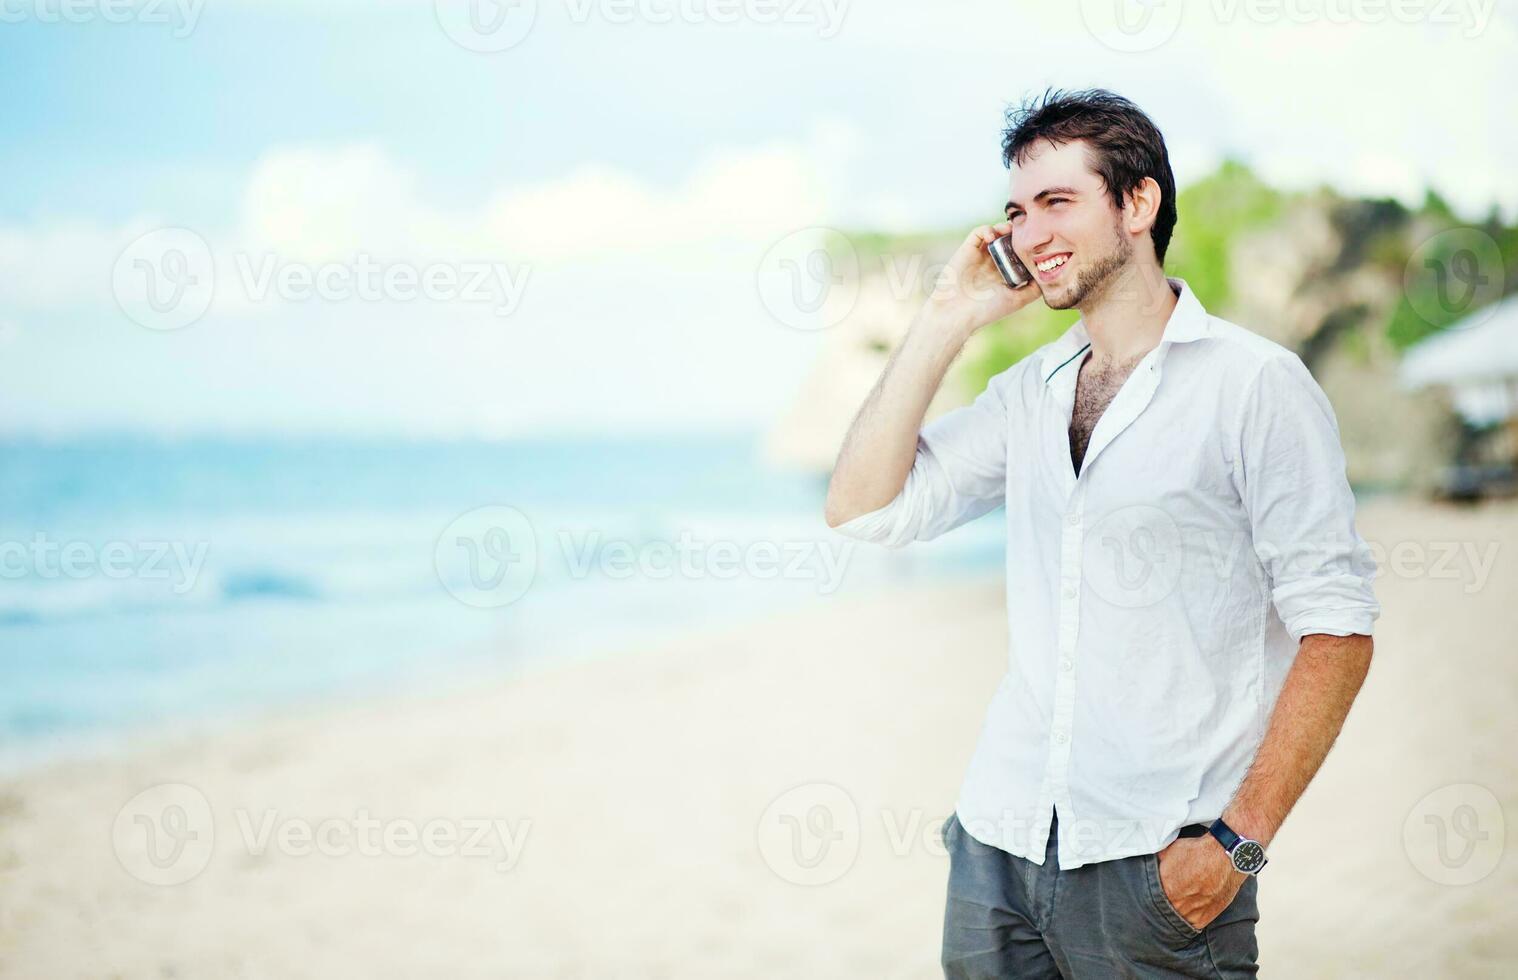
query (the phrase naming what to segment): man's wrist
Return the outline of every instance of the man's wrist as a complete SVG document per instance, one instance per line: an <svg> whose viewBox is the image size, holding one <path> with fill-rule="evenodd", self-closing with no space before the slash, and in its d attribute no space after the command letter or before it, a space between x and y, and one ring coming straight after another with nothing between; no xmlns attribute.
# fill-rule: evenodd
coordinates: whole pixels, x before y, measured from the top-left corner
<svg viewBox="0 0 1518 980"><path fill-rule="evenodd" d="M1242 808L1229 807L1221 815L1222 820L1237 834L1241 837L1257 841L1264 847L1268 849L1277 829L1273 823L1257 812Z"/></svg>
<svg viewBox="0 0 1518 980"><path fill-rule="evenodd" d="M923 304L912 326L912 330L919 330L956 346L956 351L965 344L983 324L975 322L973 315L948 303L941 303L930 298Z"/></svg>

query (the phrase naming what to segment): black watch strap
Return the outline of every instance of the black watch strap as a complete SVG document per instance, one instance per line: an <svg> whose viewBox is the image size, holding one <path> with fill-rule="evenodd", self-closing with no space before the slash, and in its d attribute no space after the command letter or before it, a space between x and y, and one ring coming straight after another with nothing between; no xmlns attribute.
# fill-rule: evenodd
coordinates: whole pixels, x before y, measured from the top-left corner
<svg viewBox="0 0 1518 980"><path fill-rule="evenodd" d="M1226 851L1231 852L1235 845L1241 840L1240 836L1229 827L1220 816L1209 828L1211 833L1220 843Z"/></svg>

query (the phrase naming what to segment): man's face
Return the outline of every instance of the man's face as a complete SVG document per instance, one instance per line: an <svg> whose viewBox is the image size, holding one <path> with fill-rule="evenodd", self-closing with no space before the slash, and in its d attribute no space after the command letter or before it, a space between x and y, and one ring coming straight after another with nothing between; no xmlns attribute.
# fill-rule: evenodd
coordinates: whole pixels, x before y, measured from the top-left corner
<svg viewBox="0 0 1518 980"><path fill-rule="evenodd" d="M1113 206L1101 178L1089 168L1086 144L1078 141L1056 146L1045 141L1033 146L1021 164L1012 167L1007 214L1013 225L1013 248L1038 285L1047 306L1056 310L1079 307L1132 259L1133 243L1120 229L1121 213Z"/></svg>

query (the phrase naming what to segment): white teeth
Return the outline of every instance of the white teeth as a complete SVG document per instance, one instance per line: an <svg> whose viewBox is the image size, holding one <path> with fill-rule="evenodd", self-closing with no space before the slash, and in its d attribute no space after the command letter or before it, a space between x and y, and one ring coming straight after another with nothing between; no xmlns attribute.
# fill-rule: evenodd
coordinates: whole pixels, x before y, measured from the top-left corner
<svg viewBox="0 0 1518 980"><path fill-rule="evenodd" d="M1037 264L1036 267L1040 272L1046 272L1063 265L1067 259L1067 255L1061 255Z"/></svg>

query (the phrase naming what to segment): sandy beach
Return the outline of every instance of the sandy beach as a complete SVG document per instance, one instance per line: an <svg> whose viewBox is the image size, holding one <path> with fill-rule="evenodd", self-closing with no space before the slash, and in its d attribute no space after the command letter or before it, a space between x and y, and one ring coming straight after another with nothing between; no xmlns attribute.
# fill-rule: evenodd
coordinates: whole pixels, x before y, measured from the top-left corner
<svg viewBox="0 0 1518 980"><path fill-rule="evenodd" d="M1005 668L1006 627L1000 579L835 594L763 623L682 637L444 696L376 702L271 718L211 737L165 741L116 757L64 764L0 781L0 974L9 977L935 977L947 862L936 833L951 809L990 695ZM1490 977L1518 975L1518 750L1518 506L1460 510L1379 498L1361 506L1358 526L1382 557L1375 665L1337 746L1276 841L1261 890L1261 970L1280 977Z"/></svg>

